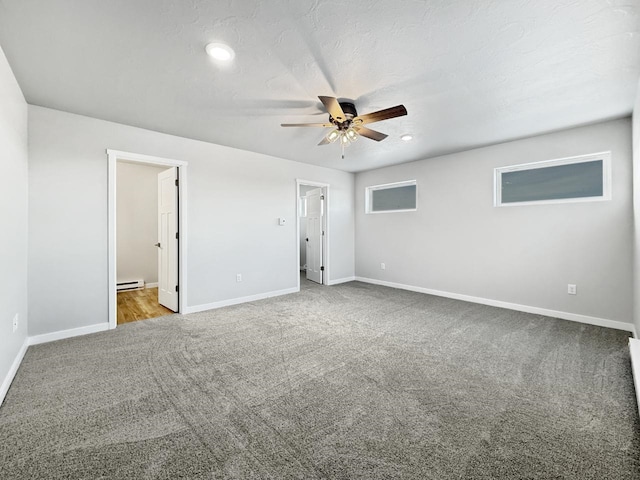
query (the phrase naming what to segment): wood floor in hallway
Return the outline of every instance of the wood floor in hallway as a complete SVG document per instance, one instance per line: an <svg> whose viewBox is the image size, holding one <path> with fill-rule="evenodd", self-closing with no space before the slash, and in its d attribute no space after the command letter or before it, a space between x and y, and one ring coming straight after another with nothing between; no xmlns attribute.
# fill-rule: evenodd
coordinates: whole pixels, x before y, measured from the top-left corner
<svg viewBox="0 0 640 480"><path fill-rule="evenodd" d="M158 287L118 292L117 297L117 324L121 324L173 314L175 313L158 303Z"/></svg>

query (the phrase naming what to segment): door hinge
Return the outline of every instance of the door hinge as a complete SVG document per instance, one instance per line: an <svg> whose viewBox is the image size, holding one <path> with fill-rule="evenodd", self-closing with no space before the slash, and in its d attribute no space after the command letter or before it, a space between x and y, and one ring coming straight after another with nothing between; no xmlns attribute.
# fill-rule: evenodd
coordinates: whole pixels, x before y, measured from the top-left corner
<svg viewBox="0 0 640 480"><path fill-rule="evenodd" d="M326 235L325 234L324 230L323 232L322 230L322 236Z"/></svg>
<svg viewBox="0 0 640 480"><path fill-rule="evenodd" d="M179 292L179 288L177 284L175 287L175 291L178 292Z"/></svg>
<svg viewBox="0 0 640 480"><path fill-rule="evenodd" d="M179 234L177 231L176 234L175 238L178 239L179 239Z"/></svg>
<svg viewBox="0 0 640 480"><path fill-rule="evenodd" d="M179 186L179 182L178 179L175 179L175 185L176 187Z"/></svg>
<svg viewBox="0 0 640 480"><path fill-rule="evenodd" d="M324 266L321 266L320 269L322 271L324 271Z"/></svg>
<svg viewBox="0 0 640 480"><path fill-rule="evenodd" d="M325 199L325 196L323 195L321 195L320 199L323 200Z"/></svg>

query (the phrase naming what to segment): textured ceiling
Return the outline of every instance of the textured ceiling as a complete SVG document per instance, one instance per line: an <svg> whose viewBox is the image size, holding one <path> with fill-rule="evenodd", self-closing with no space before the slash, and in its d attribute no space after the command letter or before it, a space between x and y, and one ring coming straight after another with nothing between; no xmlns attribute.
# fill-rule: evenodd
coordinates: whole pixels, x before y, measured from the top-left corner
<svg viewBox="0 0 640 480"><path fill-rule="evenodd" d="M0 0L0 42L29 103L285 158L356 172L630 114L640 73L640 0L405 0L401 2L388 0L271 0ZM326 122L318 94L354 100L360 114L403 103L409 115L369 125L391 136L380 143L363 138L347 149L342 161L339 145L316 146L325 131L321 129L280 128L279 123ZM211 41L226 41L237 52L233 64L224 68L205 55L204 46ZM398 136L412 132L415 140L405 144Z"/></svg>

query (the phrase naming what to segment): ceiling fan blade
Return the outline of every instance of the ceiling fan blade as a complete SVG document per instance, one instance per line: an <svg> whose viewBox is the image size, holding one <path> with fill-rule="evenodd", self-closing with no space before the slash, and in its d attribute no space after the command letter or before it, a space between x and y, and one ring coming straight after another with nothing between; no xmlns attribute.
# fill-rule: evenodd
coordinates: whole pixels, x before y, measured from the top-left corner
<svg viewBox="0 0 640 480"><path fill-rule="evenodd" d="M330 127L334 127L334 125L330 123L302 123L300 124L281 124L282 127Z"/></svg>
<svg viewBox="0 0 640 480"><path fill-rule="evenodd" d="M343 122L346 120L346 116L341 107L337 99L333 97L323 96L319 96L320 101L323 103L328 112L335 120L339 122Z"/></svg>
<svg viewBox="0 0 640 480"><path fill-rule="evenodd" d="M354 130L360 135L377 141L381 141L388 137L388 135L365 127L354 127Z"/></svg>
<svg viewBox="0 0 640 480"><path fill-rule="evenodd" d="M318 146L325 145L331 143L326 137L322 137L324 138L318 144Z"/></svg>
<svg viewBox="0 0 640 480"><path fill-rule="evenodd" d="M372 123L401 116L407 115L407 111L404 105L399 105L392 107L367 114L358 116L354 120L355 123L365 124Z"/></svg>

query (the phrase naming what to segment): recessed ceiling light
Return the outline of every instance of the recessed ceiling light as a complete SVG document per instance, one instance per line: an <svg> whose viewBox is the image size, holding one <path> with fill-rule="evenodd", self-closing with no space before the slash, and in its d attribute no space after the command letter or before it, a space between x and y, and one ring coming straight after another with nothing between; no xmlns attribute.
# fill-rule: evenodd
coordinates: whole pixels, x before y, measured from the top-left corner
<svg viewBox="0 0 640 480"><path fill-rule="evenodd" d="M226 62L230 61L235 57L235 53L228 45L220 43L211 43L206 45L205 49L208 55L217 60Z"/></svg>
<svg viewBox="0 0 640 480"><path fill-rule="evenodd" d="M401 140L405 141L406 142L411 141L413 138L414 137L410 134L405 134L401 136Z"/></svg>

